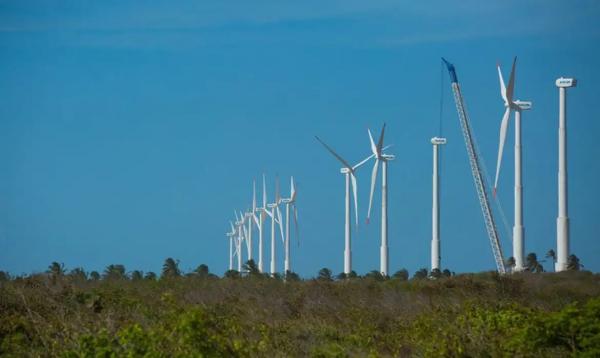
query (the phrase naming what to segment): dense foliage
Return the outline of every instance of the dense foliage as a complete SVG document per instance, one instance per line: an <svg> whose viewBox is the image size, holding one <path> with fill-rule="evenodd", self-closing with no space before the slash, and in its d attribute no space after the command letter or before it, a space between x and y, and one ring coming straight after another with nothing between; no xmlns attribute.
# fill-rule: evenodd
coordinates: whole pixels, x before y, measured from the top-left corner
<svg viewBox="0 0 600 358"><path fill-rule="evenodd" d="M329 269L323 269L311 280L268 278L256 272L251 263L246 267L250 273L242 277L231 272L222 279L210 273L204 264L188 275L181 273L175 260L166 261L160 278L137 271L126 275L122 265L110 265L103 274L89 275L79 268L66 272L62 265L53 263L47 273L14 278L4 275L0 281L0 355L17 357L26 356L102 357L117 356L179 357L294 356L335 357L354 356L451 356L480 357L513 356L534 357L571 356L600 357L600 276L589 272L541 273L525 273L503 276L491 273L457 275L439 274L436 279L419 278L421 273L408 280L408 272L400 271L390 279L371 272L364 277L336 278Z"/></svg>

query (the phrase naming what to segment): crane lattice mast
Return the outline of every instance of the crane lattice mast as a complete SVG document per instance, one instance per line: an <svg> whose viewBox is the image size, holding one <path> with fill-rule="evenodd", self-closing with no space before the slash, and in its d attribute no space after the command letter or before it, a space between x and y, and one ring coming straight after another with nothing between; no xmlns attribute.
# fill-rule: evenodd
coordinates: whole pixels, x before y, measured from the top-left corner
<svg viewBox="0 0 600 358"><path fill-rule="evenodd" d="M472 174L477 192L492 250L498 272L502 274L506 273L505 265L498 234L492 212L489 202L485 183L482 172L480 168L479 160L473 139L469 119L464 104L462 95L454 66L442 58L448 69L450 76L452 89L461 127L467 150Z"/></svg>

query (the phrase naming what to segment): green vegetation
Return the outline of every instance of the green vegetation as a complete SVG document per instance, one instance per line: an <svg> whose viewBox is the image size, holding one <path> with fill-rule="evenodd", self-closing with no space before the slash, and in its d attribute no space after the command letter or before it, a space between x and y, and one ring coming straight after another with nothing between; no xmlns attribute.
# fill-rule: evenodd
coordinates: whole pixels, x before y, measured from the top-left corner
<svg viewBox="0 0 600 358"><path fill-rule="evenodd" d="M138 271L127 273L122 265L109 265L103 274L88 274L81 268L67 270L62 264L52 263L46 273L12 278L0 271L0 355L10 357L35 356L90 357L182 357L197 356L218 357L255 356L276 357L299 356L330 357L365 356L545 357L564 356L600 357L600 275L582 271L555 273L527 272L504 276L491 273L453 275L449 271L428 273L420 269L411 280L405 269L388 278L373 270L362 278L355 274L336 276L327 268L321 269L314 279L301 280L297 275L288 272L287 279L271 278L259 273L254 262L245 264L247 274L229 271L221 278L211 273L205 264L189 273L182 273L176 260L166 259L160 275Z"/></svg>

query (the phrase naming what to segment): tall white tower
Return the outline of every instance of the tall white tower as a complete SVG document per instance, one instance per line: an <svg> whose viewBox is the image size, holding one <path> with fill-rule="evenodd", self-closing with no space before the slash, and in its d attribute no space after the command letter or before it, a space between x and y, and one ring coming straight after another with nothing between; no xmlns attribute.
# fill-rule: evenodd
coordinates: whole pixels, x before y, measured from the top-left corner
<svg viewBox="0 0 600 358"><path fill-rule="evenodd" d="M566 123L566 88L575 87L577 83L576 79L560 77L556 81L556 85L559 89L559 152L558 175L558 207L557 230L557 262L555 268L556 273L567 269L567 261L569 254L569 230L567 180L567 138L566 134L567 130Z"/></svg>
<svg viewBox="0 0 600 358"><path fill-rule="evenodd" d="M446 138L431 137L431 143L433 146L433 164L432 187L432 230L431 253L431 268L432 272L434 269L441 270L440 260L441 258L440 252L439 213L439 173L438 169L439 157L439 145L446 145Z"/></svg>
<svg viewBox="0 0 600 358"><path fill-rule="evenodd" d="M522 167L521 134L521 111L532 109L532 102L517 100L513 102L516 106L515 115L515 125L514 164L515 168L514 177L514 215L513 238L513 256L515 260L514 271L521 271L525 269L524 256L524 230L522 208L523 210L522 187Z"/></svg>

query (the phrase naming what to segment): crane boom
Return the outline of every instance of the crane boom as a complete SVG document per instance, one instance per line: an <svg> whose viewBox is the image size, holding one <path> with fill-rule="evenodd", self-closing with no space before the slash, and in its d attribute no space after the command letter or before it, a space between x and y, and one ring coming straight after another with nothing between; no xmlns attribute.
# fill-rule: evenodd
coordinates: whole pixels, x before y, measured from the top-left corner
<svg viewBox="0 0 600 358"><path fill-rule="evenodd" d="M461 127L467 150L472 174L477 192L493 254L498 272L502 274L506 273L506 270L498 233L489 202L485 183L480 166L479 159L472 135L469 119L464 104L454 65L442 58L448 69L450 76L452 89Z"/></svg>

